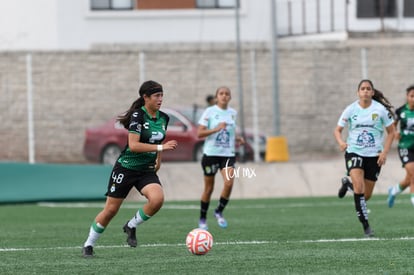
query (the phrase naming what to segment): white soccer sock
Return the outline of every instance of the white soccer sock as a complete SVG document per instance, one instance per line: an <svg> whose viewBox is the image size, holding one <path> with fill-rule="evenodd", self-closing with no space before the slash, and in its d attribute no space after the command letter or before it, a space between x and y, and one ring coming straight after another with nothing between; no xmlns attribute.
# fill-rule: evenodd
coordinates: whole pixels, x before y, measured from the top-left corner
<svg viewBox="0 0 414 275"><path fill-rule="evenodd" d="M414 206L414 195L412 192L410 199L413 206Z"/></svg>
<svg viewBox="0 0 414 275"><path fill-rule="evenodd" d="M85 243L84 242L84 247L89 246L94 246L96 241L97 241L105 229L105 227L104 227L98 223L94 222L91 226L90 228L89 235Z"/></svg>
<svg viewBox="0 0 414 275"><path fill-rule="evenodd" d="M394 197L395 196L401 193L403 190L401 190L400 185L399 183L397 184L391 188L391 193Z"/></svg>
<svg viewBox="0 0 414 275"><path fill-rule="evenodd" d="M141 208L141 209L138 210L135 215L128 223L128 227L133 228L137 227L140 223L141 224L150 218L150 216L146 215Z"/></svg>

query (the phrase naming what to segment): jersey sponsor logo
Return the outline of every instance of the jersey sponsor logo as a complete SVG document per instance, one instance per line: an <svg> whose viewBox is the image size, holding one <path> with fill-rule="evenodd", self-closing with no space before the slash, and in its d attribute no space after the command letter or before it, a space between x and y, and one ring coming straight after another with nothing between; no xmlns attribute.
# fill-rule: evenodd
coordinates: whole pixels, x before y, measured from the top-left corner
<svg viewBox="0 0 414 275"><path fill-rule="evenodd" d="M369 131L363 130L361 134L358 135L357 140L357 145L365 148L370 147L375 147L375 139L373 134L368 132Z"/></svg>
<svg viewBox="0 0 414 275"><path fill-rule="evenodd" d="M407 129L414 130L414 118L408 118L407 121L407 127L406 127Z"/></svg>
<svg viewBox="0 0 414 275"><path fill-rule="evenodd" d="M150 143L155 143L156 141L160 141L164 138L164 134L162 132L156 131L157 132L152 132L152 135L150 139L149 140Z"/></svg>
<svg viewBox="0 0 414 275"><path fill-rule="evenodd" d="M375 128L375 125L367 124L358 124L354 127L357 128Z"/></svg>
<svg viewBox="0 0 414 275"><path fill-rule="evenodd" d="M216 146L225 147L227 148L230 147L230 134L226 129L222 129L218 134L216 138L215 143Z"/></svg>

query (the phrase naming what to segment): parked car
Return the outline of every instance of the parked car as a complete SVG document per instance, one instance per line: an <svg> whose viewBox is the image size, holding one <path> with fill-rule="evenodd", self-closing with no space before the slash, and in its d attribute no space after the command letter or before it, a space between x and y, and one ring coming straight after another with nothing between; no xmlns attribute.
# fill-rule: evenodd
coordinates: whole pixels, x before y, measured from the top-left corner
<svg viewBox="0 0 414 275"><path fill-rule="evenodd" d="M200 161L202 156L204 139L197 137L197 123L204 109L195 107L189 108L162 108L163 111L168 114L170 118L165 141L174 140L178 140L178 146L176 150L162 152L162 161ZM101 125L96 127L87 128L85 131L85 138L83 152L86 159L92 162L107 164L113 164L127 144L128 131L114 118ZM245 156L245 160L253 160L254 156L253 145L253 133L246 133ZM260 154L262 158L264 157L266 138L260 135L259 145L260 143Z"/></svg>

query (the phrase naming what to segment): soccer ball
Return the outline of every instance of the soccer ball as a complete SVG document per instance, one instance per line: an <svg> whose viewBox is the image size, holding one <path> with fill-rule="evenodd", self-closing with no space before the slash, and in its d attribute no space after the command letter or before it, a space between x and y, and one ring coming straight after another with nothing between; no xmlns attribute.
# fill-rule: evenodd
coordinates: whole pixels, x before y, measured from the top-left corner
<svg viewBox="0 0 414 275"><path fill-rule="evenodd" d="M197 255L204 255L212 248L213 242L213 238L211 234L206 230L205 230L197 228L191 231L187 234L186 241L186 245L188 249L192 254Z"/></svg>

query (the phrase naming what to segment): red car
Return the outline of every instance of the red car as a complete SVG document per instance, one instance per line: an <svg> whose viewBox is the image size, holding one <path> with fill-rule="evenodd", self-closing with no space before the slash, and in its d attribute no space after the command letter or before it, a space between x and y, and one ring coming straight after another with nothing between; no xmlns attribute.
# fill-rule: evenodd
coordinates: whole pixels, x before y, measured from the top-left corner
<svg viewBox="0 0 414 275"><path fill-rule="evenodd" d="M176 150L162 152L162 161L197 161L201 160L203 149L203 139L197 137L197 122L204 109L195 107L194 108L180 109L162 108L162 111L168 114L170 118L165 141L174 140L178 140L178 146ZM98 127L87 128L85 132L85 140L83 150L84 155L87 160L98 163L109 164L113 165L120 153L126 147L128 132L115 118ZM245 154L246 160L252 160L254 155L252 147L253 141L253 134L246 134L247 141L245 147ZM260 136L260 156L264 157L264 152L266 140L265 136Z"/></svg>

